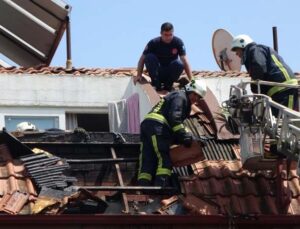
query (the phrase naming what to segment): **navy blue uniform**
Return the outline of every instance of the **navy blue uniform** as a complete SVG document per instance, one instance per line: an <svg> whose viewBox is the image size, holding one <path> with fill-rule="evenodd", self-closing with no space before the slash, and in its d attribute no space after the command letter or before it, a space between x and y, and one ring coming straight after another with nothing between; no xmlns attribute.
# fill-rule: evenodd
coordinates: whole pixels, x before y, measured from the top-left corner
<svg viewBox="0 0 300 229"><path fill-rule="evenodd" d="M297 84L294 74L290 68L278 54L274 50L269 47L263 45L259 45L253 42L246 46L243 53L242 62L245 66L249 74L253 80L260 80L273 82L284 83L295 85ZM298 103L298 89L289 89L282 87L261 85L261 93L269 96L275 101L292 109L297 109ZM251 88L254 93L257 93L257 89L256 85L252 85ZM278 110L273 108L273 114L276 115L278 114Z"/></svg>
<svg viewBox="0 0 300 229"><path fill-rule="evenodd" d="M179 56L183 56L186 55L186 52L183 41L175 35L170 43L166 43L162 41L161 37L155 38L149 41L142 54L145 55L145 64L150 76L152 80L152 85L159 89L161 88L161 84L164 84L164 86L168 91L172 86L173 82L177 81L184 68L183 64L179 58Z"/></svg>
<svg viewBox="0 0 300 229"><path fill-rule="evenodd" d="M177 57L180 56L186 55L186 52L183 41L179 38L175 36L174 36L171 42L169 43L164 43L161 39L161 37L153 38L155 39L150 40L144 50L143 54L146 55L150 53L154 54L158 59L160 64L163 66L167 66L173 61L179 58Z"/></svg>
<svg viewBox="0 0 300 229"><path fill-rule="evenodd" d="M162 99L160 101L146 116L141 125L141 139L142 143L141 147L140 162L138 180L140 185L152 185L154 179L154 184L160 186L168 186L170 181L172 165L170 160L169 149L172 142L188 145L190 145L192 141L192 135L186 131L183 125L183 121L189 116L191 109L191 105L188 97L185 91L175 91L170 93Z"/></svg>

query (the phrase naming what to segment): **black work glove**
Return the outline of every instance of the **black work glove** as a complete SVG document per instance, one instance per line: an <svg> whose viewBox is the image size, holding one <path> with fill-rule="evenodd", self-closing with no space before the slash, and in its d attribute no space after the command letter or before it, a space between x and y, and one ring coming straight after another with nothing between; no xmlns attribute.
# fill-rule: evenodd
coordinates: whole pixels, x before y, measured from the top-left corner
<svg viewBox="0 0 300 229"><path fill-rule="evenodd" d="M182 144L186 147L191 147L193 139L192 134L188 132L186 133L185 133L183 137Z"/></svg>

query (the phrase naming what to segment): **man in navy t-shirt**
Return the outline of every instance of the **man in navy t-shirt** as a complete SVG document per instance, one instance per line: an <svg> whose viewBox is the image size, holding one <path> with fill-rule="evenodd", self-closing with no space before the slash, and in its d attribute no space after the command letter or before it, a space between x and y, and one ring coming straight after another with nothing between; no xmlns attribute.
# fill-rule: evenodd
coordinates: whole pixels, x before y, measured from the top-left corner
<svg viewBox="0 0 300 229"><path fill-rule="evenodd" d="M137 75L134 79L135 83L141 79L143 70L145 64L148 72L151 79L151 84L158 90L164 89L170 91L172 88L173 82L177 81L184 69L190 81L192 76L190 65L187 59L185 47L183 41L179 38L173 35L174 31L174 26L170 23L167 22L161 25L161 36L153 39L149 41L142 54L139 60L137 70Z"/></svg>

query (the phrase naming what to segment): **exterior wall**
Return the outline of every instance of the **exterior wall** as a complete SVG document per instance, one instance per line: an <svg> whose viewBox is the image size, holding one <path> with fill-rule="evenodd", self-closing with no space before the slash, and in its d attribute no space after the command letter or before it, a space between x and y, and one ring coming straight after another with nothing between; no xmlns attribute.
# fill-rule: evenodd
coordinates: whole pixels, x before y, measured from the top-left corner
<svg viewBox="0 0 300 229"><path fill-rule="evenodd" d="M0 106L26 106L33 107L37 106L73 108L75 107L86 108L98 108L102 109L107 107L107 101L112 100L119 100L123 96L130 77L113 77L81 76L65 75L61 76L51 75L4 75L0 75L0 86L2 84L0 100Z"/></svg>
<svg viewBox="0 0 300 229"><path fill-rule="evenodd" d="M224 77L219 77L215 78L205 78L207 85L212 92L213 92L217 99L219 103L220 106L222 102L229 99L230 87L230 85L236 85L240 83L241 81L246 82L250 81L250 78L242 78ZM247 87L247 91L250 92L250 87L249 84Z"/></svg>
<svg viewBox="0 0 300 229"><path fill-rule="evenodd" d="M108 113L107 103L110 101L117 101L124 98L127 98L134 93L138 93L140 102L140 121L142 121L146 113L150 110L153 105L144 89L140 84L134 85L130 76L124 76L119 77L109 76L96 76L84 75L80 76L68 75L46 75L22 74L18 75L6 74L0 75L0 85L2 85L0 99L0 128L3 128L5 124L5 116L54 116L59 117L59 129L66 129L66 124L65 113ZM249 80L246 78L219 77L215 78L204 78L208 86L215 95L219 103L228 99L230 89L230 85L236 85L242 80Z"/></svg>
<svg viewBox="0 0 300 229"><path fill-rule="evenodd" d="M130 77L83 76L63 75L64 76L48 75L20 75L2 74L0 77L0 85L2 85L0 99L0 128L2 129L5 125L5 116L54 116L59 117L59 129L66 129L65 113L107 113L107 102L113 100L118 100L122 98L128 84Z"/></svg>

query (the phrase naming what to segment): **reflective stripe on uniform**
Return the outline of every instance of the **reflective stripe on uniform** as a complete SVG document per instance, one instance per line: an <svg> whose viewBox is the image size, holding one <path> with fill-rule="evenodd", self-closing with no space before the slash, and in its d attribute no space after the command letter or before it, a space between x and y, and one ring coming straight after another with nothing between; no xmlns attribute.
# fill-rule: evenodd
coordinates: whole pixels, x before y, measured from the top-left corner
<svg viewBox="0 0 300 229"><path fill-rule="evenodd" d="M272 88L268 90L267 95L271 97L272 96L277 93L286 89L288 88L280 86L279 86L276 86L272 87ZM293 85L297 85L298 83L297 79L292 79L284 82L280 82L283 83Z"/></svg>
<svg viewBox="0 0 300 229"><path fill-rule="evenodd" d="M159 151L157 142L156 135L152 135L152 144L155 152L158 159L158 168L162 168L162 157L160 152Z"/></svg>
<svg viewBox="0 0 300 229"><path fill-rule="evenodd" d="M153 147L158 159L158 164L156 172L156 175L166 175L170 176L171 174L171 170L166 168L162 168L162 163L163 163L162 159L163 160L160 152L159 151L157 142L156 135L153 135L152 137L152 141Z"/></svg>
<svg viewBox="0 0 300 229"><path fill-rule="evenodd" d="M171 129L175 132L179 130L184 129L184 125L183 124L179 124L175 126Z"/></svg>
<svg viewBox="0 0 300 229"><path fill-rule="evenodd" d="M143 179L151 181L152 179L152 175L148 173L139 173L138 178L138 180Z"/></svg>
<svg viewBox="0 0 300 229"><path fill-rule="evenodd" d="M138 174L142 173L141 172L142 162L142 160L143 156L142 158L143 152L142 154L143 148L143 143L141 143L140 148L139 161Z"/></svg>
<svg viewBox="0 0 300 229"><path fill-rule="evenodd" d="M286 81L289 81L290 79L290 77L287 71L283 65L282 64L273 53L271 56L273 60L277 66L283 74L285 78Z"/></svg>
<svg viewBox="0 0 300 229"><path fill-rule="evenodd" d="M143 143L141 143L140 151L139 160L138 176L138 180L141 179L143 179L151 181L152 179L152 175L148 173L142 172L141 171L142 164L143 154L142 155L143 147Z"/></svg>
<svg viewBox="0 0 300 229"><path fill-rule="evenodd" d="M289 76L288 72L281 62L280 62L274 54L272 54L271 57L274 62L279 69L281 71L285 78L285 81L280 83L283 83L293 85L297 85L298 83L296 79L291 79L290 74ZM268 90L267 95L271 97L272 96L277 93L286 89L286 87L276 86L274 86Z"/></svg>
<svg viewBox="0 0 300 229"><path fill-rule="evenodd" d="M289 95L288 106L288 108L293 109L294 107L293 108L294 102L294 96L293 95Z"/></svg>
<svg viewBox="0 0 300 229"><path fill-rule="evenodd" d="M145 117L145 119L151 119L156 120L165 124L169 126L169 125L166 119L163 115L155 113L151 112L153 113L148 113Z"/></svg>
<svg viewBox="0 0 300 229"><path fill-rule="evenodd" d="M159 112L161 109L165 101L163 98L162 98L158 104L153 108L152 112L155 113L159 113Z"/></svg>
<svg viewBox="0 0 300 229"><path fill-rule="evenodd" d="M171 176L171 170L166 168L158 168L156 172L156 175L166 175Z"/></svg>

